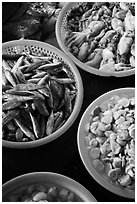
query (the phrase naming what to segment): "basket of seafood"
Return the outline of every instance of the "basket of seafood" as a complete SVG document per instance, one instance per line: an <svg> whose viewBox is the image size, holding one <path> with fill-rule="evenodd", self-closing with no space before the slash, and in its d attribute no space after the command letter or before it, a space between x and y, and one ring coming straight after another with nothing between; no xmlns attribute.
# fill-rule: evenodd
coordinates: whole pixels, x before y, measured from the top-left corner
<svg viewBox="0 0 137 204"><path fill-rule="evenodd" d="M77 182L66 176L50 172L35 172L33 173L25 174L17 177L11 180L4 184L3 185L2 189L3 195L3 199L2 197L3 202L96 202L96 200L92 194L80 184Z"/></svg>
<svg viewBox="0 0 137 204"><path fill-rule="evenodd" d="M83 87L80 75L76 67L66 55L53 46L42 42L31 40L17 40L3 43L2 48L2 112L3 146L11 148L28 148L43 145L55 139L64 133L69 128L76 118L81 108L83 96Z"/></svg>
<svg viewBox="0 0 137 204"><path fill-rule="evenodd" d="M59 45L64 52L74 61L76 65L82 69L93 74L104 76L111 76L122 77L134 74L135 72L135 3L113 2L68 2L61 11L56 24L56 35Z"/></svg>
<svg viewBox="0 0 137 204"><path fill-rule="evenodd" d="M92 177L101 185L105 188L114 193L123 197L126 197L131 199L135 199L135 88L123 88L119 89L113 90L102 95L91 103L83 115L80 122L78 130L78 147L81 158L86 168Z"/></svg>

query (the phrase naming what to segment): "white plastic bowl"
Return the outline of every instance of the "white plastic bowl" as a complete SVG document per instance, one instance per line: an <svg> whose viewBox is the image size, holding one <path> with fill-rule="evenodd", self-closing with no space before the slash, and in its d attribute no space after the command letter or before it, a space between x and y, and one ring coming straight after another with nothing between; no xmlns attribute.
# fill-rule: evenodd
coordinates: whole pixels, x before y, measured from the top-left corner
<svg viewBox="0 0 137 204"><path fill-rule="evenodd" d="M68 177L56 173L48 172L36 172L34 173L30 173L23 175L17 177L3 184L2 189L2 200L5 201L6 201L9 195L20 188L29 185L43 183L55 186L63 187L69 190L75 194L77 196L84 202L96 202L96 200L92 194L80 184L77 182Z"/></svg>
<svg viewBox="0 0 137 204"><path fill-rule="evenodd" d="M73 73L77 88L77 96L76 96L74 108L71 114L63 126L61 126L58 130L54 132L50 135L38 140L27 142L13 142L4 140L3 139L2 144L4 147L13 148L31 148L43 145L52 141L53 140L54 140L60 136L72 125L79 113L83 100L83 86L80 74L73 62L70 60L68 56L67 56L61 51L55 47L49 44L37 41L31 40L15 40L17 41L12 41L4 43L3 42L2 49L2 53L6 53L10 54L13 52L13 48L16 48L17 52L24 51L28 51L28 47L35 53L39 53L43 52L47 54L48 56L63 60L63 61L69 68L72 73Z"/></svg>
<svg viewBox="0 0 137 204"><path fill-rule="evenodd" d="M108 76L123 77L135 74L135 69L128 70L126 71L110 72L106 72L95 68L87 65L82 62L75 57L68 49L66 45L65 47L64 41L66 32L67 32L67 22L66 20L67 16L72 8L74 8L80 4L82 2L69 2L63 7L58 17L56 24L56 36L58 43L60 47L73 61L77 66L86 71L93 74L103 76Z"/></svg>
<svg viewBox="0 0 137 204"><path fill-rule="evenodd" d="M131 97L135 96L135 88L122 88L120 89L116 89L108 92L102 95L92 102L85 111L80 121L78 129L77 138L78 148L80 156L84 165L91 176L101 185L108 190L114 193L123 197L125 197L133 199L135 198L135 192L133 191L127 190L123 190L116 186L111 183L108 177L98 172L97 172L93 166L91 159L89 156L87 147L85 143L85 129L86 125L89 121L89 119L93 110L98 106L99 106L104 102L110 99L112 96L117 95L121 97L123 96L127 96Z"/></svg>

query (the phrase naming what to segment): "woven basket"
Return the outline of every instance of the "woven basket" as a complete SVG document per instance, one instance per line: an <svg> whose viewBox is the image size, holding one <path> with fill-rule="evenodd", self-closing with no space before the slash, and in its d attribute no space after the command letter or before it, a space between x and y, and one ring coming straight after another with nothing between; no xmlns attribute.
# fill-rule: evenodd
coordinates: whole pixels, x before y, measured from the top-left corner
<svg viewBox="0 0 137 204"><path fill-rule="evenodd" d="M127 71L109 72L105 72L87 65L82 62L75 57L68 49L65 45L64 42L65 35L67 31L67 17L70 13L71 9L72 9L81 4L82 3L74 2L69 2L64 6L59 15L56 24L56 36L58 43L60 47L73 61L77 66L84 70L88 72L96 75L107 76L123 77L135 74L135 69L127 70Z"/></svg>
<svg viewBox="0 0 137 204"><path fill-rule="evenodd" d="M38 55L42 53L47 56L50 57L58 59L65 63L65 64L68 69L68 71L69 75L73 77L76 83L77 93L76 99L75 100L75 104L73 110L71 114L63 126L61 126L58 130L54 132L50 135L38 140L30 142L24 142L26 143L20 142L12 142L4 140L2 141L3 146L11 148L29 148L39 146L47 143L57 138L63 134L73 123L78 115L79 111L80 111L83 99L83 86L82 82L81 77L75 65L74 64L65 54L55 47L46 43L41 42L32 40L26 40L22 39L20 40L12 41L4 43L3 42L2 49L2 53L5 54L15 54L21 53L24 51L31 51L32 54Z"/></svg>

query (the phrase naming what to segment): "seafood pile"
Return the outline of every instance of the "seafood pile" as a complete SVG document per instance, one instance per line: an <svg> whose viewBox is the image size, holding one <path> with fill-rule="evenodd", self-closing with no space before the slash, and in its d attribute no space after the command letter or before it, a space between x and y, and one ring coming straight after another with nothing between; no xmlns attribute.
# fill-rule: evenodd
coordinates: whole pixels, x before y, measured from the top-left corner
<svg viewBox="0 0 137 204"><path fill-rule="evenodd" d="M135 7L135 3L113 2L96 2L84 2L79 4L75 7L71 9L66 18L67 24L67 30L64 41L69 51L79 60L85 64L91 67L107 72L113 72L124 71L129 70L135 68Z"/></svg>
<svg viewBox="0 0 137 204"><path fill-rule="evenodd" d="M49 184L45 184L41 183L43 184L36 184L30 185L23 187L19 190L18 189L16 193L16 191L10 195L9 196L8 201L11 202L77 202L79 199L74 193L67 189L62 187L54 186L49 186Z"/></svg>
<svg viewBox="0 0 137 204"><path fill-rule="evenodd" d="M12 54L3 54L2 57L2 116L3 138L5 140L13 141L18 142L27 142L37 140L44 137L48 136L60 128L64 124L71 114L73 110L77 93L77 89L76 84L73 73L70 69L67 64L61 60L54 57L47 56L47 54L35 54L30 51ZM14 49L16 50L16 46Z"/></svg>
<svg viewBox="0 0 137 204"><path fill-rule="evenodd" d="M85 140L89 154L93 165L96 170L106 176L115 185L123 189L134 190L135 188L135 97L130 98L124 97L120 97L116 95L106 101L99 106L94 109L91 115L90 120L86 127L86 133Z"/></svg>

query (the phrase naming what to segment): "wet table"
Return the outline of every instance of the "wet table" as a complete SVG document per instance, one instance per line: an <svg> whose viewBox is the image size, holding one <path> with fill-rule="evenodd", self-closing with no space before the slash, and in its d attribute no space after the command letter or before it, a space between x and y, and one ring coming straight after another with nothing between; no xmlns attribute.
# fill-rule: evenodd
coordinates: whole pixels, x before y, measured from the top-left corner
<svg viewBox="0 0 137 204"><path fill-rule="evenodd" d="M33 149L25 150L16 150L12 149L2 148L2 183L4 183L11 179L15 177L26 173L35 172L53 172L65 175L72 178L80 183L92 193L98 202L132 202L135 200L132 200L118 196L110 192L97 183L90 175L87 171L82 162L78 151L77 142L77 131L80 119L81 119L82 115L90 103L102 94L114 89L128 87L135 87L135 75L122 78L96 76L82 70L78 68L82 78L84 89L84 95L83 104L80 112L77 118L73 124L62 136L48 144ZM48 36L43 36L42 40L55 46L59 49L55 36L54 32Z"/></svg>

